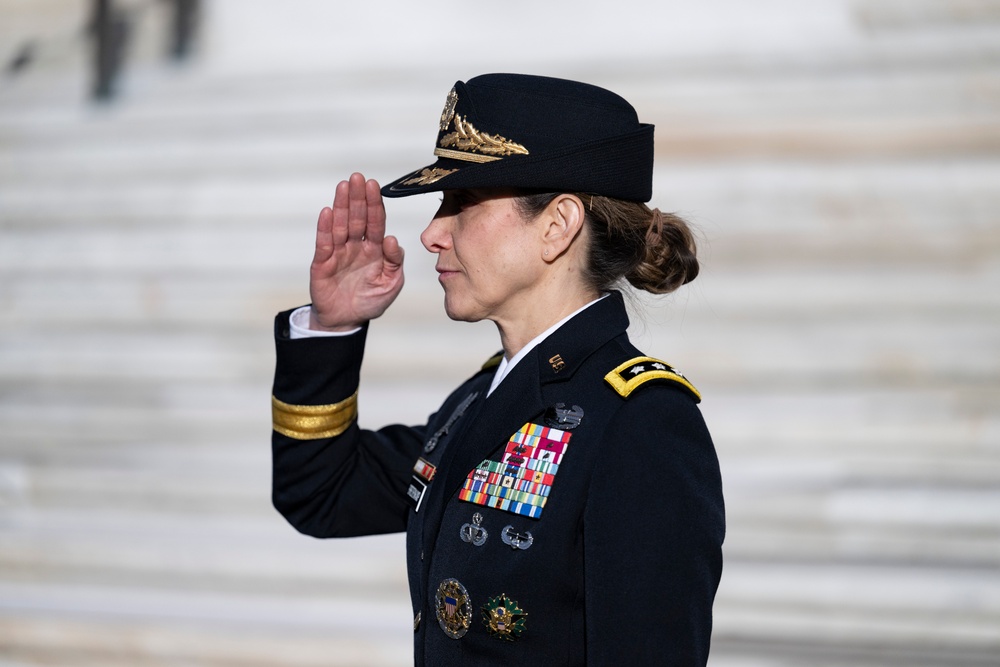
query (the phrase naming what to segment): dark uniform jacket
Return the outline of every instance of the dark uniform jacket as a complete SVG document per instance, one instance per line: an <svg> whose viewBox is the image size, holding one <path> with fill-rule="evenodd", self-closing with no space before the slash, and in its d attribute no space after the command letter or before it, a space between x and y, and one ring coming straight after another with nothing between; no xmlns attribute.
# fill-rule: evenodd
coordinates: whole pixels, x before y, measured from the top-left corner
<svg viewBox="0 0 1000 667"><path fill-rule="evenodd" d="M697 406L697 391L665 363L642 356L626 338L628 322L621 296L617 292L576 315L525 356L487 398L496 360L461 385L423 427L393 425L374 432L357 427L355 404L366 332L344 337L289 340L287 312L276 317L277 367L274 385L273 503L300 532L319 537L347 536L406 531L409 584L415 618L415 664L420 665L705 665L709 650L712 602L720 579L724 516L719 468L713 445Z"/></svg>

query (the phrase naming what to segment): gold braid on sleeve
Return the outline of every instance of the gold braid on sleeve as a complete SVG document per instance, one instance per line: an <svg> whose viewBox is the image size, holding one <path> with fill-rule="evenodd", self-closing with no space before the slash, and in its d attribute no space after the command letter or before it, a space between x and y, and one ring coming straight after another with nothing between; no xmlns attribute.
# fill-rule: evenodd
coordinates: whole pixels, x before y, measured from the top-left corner
<svg viewBox="0 0 1000 667"><path fill-rule="evenodd" d="M283 402L272 395L272 418L274 431L291 438L301 440L308 440L335 437L345 432L357 417L357 390L351 397L337 403L324 405L294 405Z"/></svg>

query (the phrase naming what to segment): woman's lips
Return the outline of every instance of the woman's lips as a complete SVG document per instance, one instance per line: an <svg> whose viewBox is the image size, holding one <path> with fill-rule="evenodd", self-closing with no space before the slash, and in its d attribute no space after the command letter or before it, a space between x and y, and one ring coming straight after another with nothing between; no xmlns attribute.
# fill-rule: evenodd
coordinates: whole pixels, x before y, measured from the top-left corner
<svg viewBox="0 0 1000 667"><path fill-rule="evenodd" d="M439 281L455 275L459 273L457 270L453 270L439 267L436 267L436 269L439 274Z"/></svg>

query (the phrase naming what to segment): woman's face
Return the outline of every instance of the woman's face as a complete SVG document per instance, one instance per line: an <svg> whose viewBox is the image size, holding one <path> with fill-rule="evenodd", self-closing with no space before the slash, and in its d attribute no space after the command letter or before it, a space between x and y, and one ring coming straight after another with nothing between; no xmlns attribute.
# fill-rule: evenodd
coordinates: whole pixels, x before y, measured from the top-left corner
<svg viewBox="0 0 1000 667"><path fill-rule="evenodd" d="M533 290L537 289L545 263L542 259L541 235L535 224L522 218L510 192L490 189L444 190L441 206L431 222L421 235L421 241L428 250L438 255L436 269L445 292L445 309L450 318L463 321L478 321L484 319L511 321L531 305Z"/></svg>

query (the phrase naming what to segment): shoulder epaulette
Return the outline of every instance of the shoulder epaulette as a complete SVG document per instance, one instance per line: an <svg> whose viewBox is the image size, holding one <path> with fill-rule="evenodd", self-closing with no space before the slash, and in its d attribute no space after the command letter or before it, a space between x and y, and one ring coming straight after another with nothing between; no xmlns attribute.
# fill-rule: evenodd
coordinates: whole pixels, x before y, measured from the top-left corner
<svg viewBox="0 0 1000 667"><path fill-rule="evenodd" d="M678 371L673 367L657 359L643 356L633 358L620 365L605 376L605 380L623 397L627 397L634 391L644 384L654 380L663 380L679 384L685 388L700 402L701 398L700 392Z"/></svg>
<svg viewBox="0 0 1000 667"><path fill-rule="evenodd" d="M485 371L497 367L503 357L503 351L500 351L493 356L488 359L481 367L480 371Z"/></svg>

